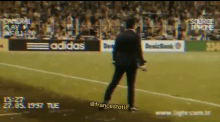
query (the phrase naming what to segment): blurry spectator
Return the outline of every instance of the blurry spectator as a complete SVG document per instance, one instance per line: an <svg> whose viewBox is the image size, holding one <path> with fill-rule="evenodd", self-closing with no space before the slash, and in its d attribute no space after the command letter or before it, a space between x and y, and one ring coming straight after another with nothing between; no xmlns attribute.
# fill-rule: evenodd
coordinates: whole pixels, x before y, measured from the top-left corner
<svg viewBox="0 0 220 122"><path fill-rule="evenodd" d="M78 34L76 37L76 41L78 41L82 40L82 38L81 34Z"/></svg>
<svg viewBox="0 0 220 122"><path fill-rule="evenodd" d="M103 27L102 31L103 29L103 34L106 35L108 35L110 31L110 20L106 17L105 17L102 22L103 26Z"/></svg>
<svg viewBox="0 0 220 122"><path fill-rule="evenodd" d="M22 15L26 15L27 13L27 7L25 3L22 3L21 7L21 11L20 9Z"/></svg>
<svg viewBox="0 0 220 122"><path fill-rule="evenodd" d="M68 31L68 35L73 35L74 25L74 23L75 25L74 20L71 14L67 14L66 21L66 31Z"/></svg>
<svg viewBox="0 0 220 122"><path fill-rule="evenodd" d="M69 36L68 37L67 33L63 32L61 38L61 39L68 40Z"/></svg>
<svg viewBox="0 0 220 122"><path fill-rule="evenodd" d="M71 35L69 35L68 38L68 40L74 40L75 38Z"/></svg>
<svg viewBox="0 0 220 122"><path fill-rule="evenodd" d="M118 18L114 15L110 21L111 29L110 27L111 33L111 35L115 35L119 34L119 27L120 23Z"/></svg>
<svg viewBox="0 0 220 122"><path fill-rule="evenodd" d="M58 39L58 37L62 36L58 33L60 32L55 32L54 36L53 37L54 39Z"/></svg>
<svg viewBox="0 0 220 122"><path fill-rule="evenodd" d="M220 39L217 37L217 32L216 31L212 31L212 33L210 37L210 40L215 40L215 41Z"/></svg>
<svg viewBox="0 0 220 122"><path fill-rule="evenodd" d="M14 35L13 35L8 38L12 39L16 39L18 38Z"/></svg>
<svg viewBox="0 0 220 122"><path fill-rule="evenodd" d="M14 1L14 6L15 8L19 8L21 4L21 2L19 1Z"/></svg>
<svg viewBox="0 0 220 122"><path fill-rule="evenodd" d="M43 25L44 34L50 36L52 36L53 32L53 24L51 18L48 18L47 21L44 22Z"/></svg>
<svg viewBox="0 0 220 122"><path fill-rule="evenodd" d="M36 23L39 23L40 21L40 15L39 11L36 11L38 10L34 8L32 12L33 14L33 18L35 19Z"/></svg>

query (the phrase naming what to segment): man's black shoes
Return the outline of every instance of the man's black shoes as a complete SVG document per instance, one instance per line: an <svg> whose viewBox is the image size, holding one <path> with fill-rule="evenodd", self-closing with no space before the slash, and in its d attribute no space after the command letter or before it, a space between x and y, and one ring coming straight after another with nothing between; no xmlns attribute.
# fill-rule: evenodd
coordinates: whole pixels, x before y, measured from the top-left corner
<svg viewBox="0 0 220 122"><path fill-rule="evenodd" d="M134 107L130 107L129 106L128 111L133 112L137 112L138 110L138 109Z"/></svg>

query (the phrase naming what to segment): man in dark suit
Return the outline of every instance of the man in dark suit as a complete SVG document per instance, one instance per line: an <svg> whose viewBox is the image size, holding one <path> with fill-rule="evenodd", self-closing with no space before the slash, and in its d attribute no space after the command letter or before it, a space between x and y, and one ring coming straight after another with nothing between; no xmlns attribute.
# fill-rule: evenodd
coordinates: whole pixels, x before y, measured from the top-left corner
<svg viewBox="0 0 220 122"><path fill-rule="evenodd" d="M135 33L135 19L131 18L130 18L126 20L126 26L127 30L116 37L115 44L113 51L113 63L115 66L115 70L112 81L111 82L107 88L107 89L104 96L104 104L108 104L111 98L111 96L114 90L119 83L120 80L126 71L127 81L128 95L127 99L129 107L128 110L131 111L137 111L137 108L135 108L134 103L134 95L135 87L136 73L138 68L143 69L141 70L146 71L146 68L144 64L147 62L143 59L141 44L141 40L139 35ZM101 109L105 109L103 108L98 108Z"/></svg>

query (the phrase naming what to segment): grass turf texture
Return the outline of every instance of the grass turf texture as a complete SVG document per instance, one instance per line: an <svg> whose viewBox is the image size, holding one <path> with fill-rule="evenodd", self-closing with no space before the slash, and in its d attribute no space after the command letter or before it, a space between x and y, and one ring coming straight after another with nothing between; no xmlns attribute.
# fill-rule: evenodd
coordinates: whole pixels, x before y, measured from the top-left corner
<svg viewBox="0 0 220 122"><path fill-rule="evenodd" d="M34 122L64 121L93 122L98 121L131 122L135 121L138 122L171 122L220 122L220 108L204 104L175 99L136 91L136 96L135 103L140 113L130 113L125 110L108 110L101 112L94 107L90 107L89 103L92 101L102 101L104 92L107 86L103 84L96 83L59 76L12 67L0 65L0 97L9 96L25 96L28 102L60 102L62 110L66 109L70 109L74 111L58 113L51 113L49 114L47 109L37 110L32 111L32 113L13 116L0 116L0 121L9 122L29 121ZM148 72L138 71L137 77L136 88L155 92L169 94L174 96L183 97L220 104L219 82L220 80L220 60L219 53L215 52L190 52L186 53L145 53L144 56L147 60ZM73 76L96 80L108 83L110 82L114 69L111 63L111 53L105 53L73 52L0 52L0 63L4 63L17 65L52 72ZM211 111L211 116L187 116L179 117L173 116L155 117L155 111L174 111L172 110L183 111ZM111 101L112 104L126 104L126 89L122 88L116 88ZM125 77L121 80L120 85L126 85ZM1 115L7 112L2 109L0 109Z"/></svg>

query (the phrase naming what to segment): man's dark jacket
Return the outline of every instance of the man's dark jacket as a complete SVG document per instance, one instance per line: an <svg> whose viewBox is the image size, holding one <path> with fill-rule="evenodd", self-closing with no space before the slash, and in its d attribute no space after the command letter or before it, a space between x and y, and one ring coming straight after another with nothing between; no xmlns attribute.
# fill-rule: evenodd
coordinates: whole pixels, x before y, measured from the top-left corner
<svg viewBox="0 0 220 122"><path fill-rule="evenodd" d="M128 66L137 67L137 64L141 66L146 62L143 58L142 50L141 45L141 40L139 35L137 34L132 30L128 30L120 34L116 37L115 44L113 51L113 61L115 61L115 66Z"/></svg>

